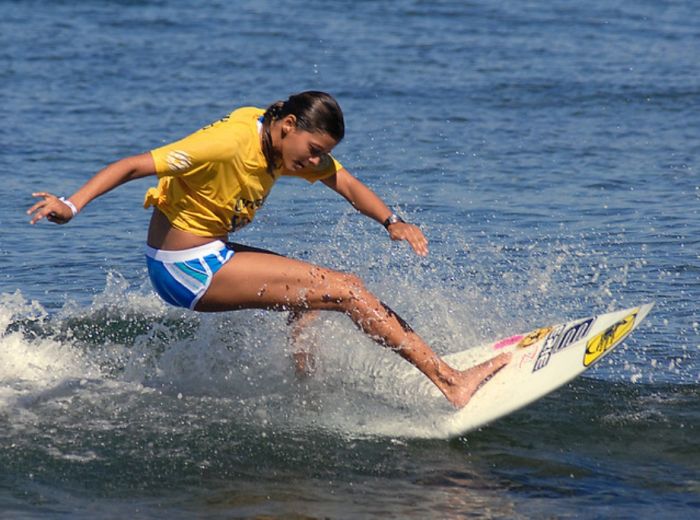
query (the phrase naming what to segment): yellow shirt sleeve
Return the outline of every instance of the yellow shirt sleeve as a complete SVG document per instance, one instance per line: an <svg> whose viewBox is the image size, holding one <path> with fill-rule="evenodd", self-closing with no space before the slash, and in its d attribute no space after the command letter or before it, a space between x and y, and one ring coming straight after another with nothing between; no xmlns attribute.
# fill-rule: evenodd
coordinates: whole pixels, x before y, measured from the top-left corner
<svg viewBox="0 0 700 520"><path fill-rule="evenodd" d="M151 151L158 177L175 175L194 170L208 163L230 160L232 156L237 150L236 145L240 135L236 125L226 124L227 117L201 129L182 139Z"/></svg>

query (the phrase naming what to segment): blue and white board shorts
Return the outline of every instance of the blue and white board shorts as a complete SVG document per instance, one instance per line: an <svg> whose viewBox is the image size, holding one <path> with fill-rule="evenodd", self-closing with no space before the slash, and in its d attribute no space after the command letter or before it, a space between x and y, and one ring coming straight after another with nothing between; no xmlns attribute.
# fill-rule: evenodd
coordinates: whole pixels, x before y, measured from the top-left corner
<svg viewBox="0 0 700 520"><path fill-rule="evenodd" d="M161 298L172 305L193 309L208 288L215 273L234 255L234 251L227 246L223 241L214 241L205 245L185 250L171 251L161 250L146 246L146 259L149 276L154 288Z"/></svg>

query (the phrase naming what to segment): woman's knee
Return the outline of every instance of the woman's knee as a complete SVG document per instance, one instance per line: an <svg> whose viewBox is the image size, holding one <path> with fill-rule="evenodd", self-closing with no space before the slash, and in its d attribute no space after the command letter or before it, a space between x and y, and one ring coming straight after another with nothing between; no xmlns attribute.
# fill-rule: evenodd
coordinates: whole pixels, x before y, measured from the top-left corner
<svg viewBox="0 0 700 520"><path fill-rule="evenodd" d="M350 307L356 306L357 302L366 300L369 293L362 279L353 273L333 272L328 286L329 290L326 299L330 299L339 304L342 309L346 310Z"/></svg>
<svg viewBox="0 0 700 520"><path fill-rule="evenodd" d="M339 273L340 282L342 286L346 288L350 291L360 292L366 290L364 282L359 276L352 273Z"/></svg>

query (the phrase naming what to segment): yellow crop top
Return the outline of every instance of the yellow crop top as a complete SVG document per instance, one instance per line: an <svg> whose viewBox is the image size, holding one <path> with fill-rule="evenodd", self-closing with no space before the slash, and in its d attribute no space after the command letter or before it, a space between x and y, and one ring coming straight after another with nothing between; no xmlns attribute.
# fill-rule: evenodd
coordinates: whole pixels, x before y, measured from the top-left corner
<svg viewBox="0 0 700 520"><path fill-rule="evenodd" d="M155 206L166 215L173 227L201 236L221 236L241 228L252 221L256 212L264 203L274 183L282 173L278 168L271 174L267 172L267 163L261 148L258 120L264 113L264 109L245 107L236 110L219 121L207 126L183 139L151 151L159 181L157 187L147 190L143 207ZM290 174L312 182L329 177L341 169L342 165L328 154L317 167L311 166Z"/></svg>

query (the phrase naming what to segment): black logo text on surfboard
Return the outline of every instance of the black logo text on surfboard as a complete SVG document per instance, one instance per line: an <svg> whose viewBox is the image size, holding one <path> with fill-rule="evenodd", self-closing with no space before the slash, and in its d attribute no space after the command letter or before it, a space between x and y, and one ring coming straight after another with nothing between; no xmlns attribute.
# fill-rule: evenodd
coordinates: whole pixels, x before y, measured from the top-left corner
<svg viewBox="0 0 700 520"><path fill-rule="evenodd" d="M551 356L564 349L574 343L584 338L589 331L596 317L592 317L576 323L560 325L548 336L534 364L533 371L534 372L543 368L549 363Z"/></svg>

